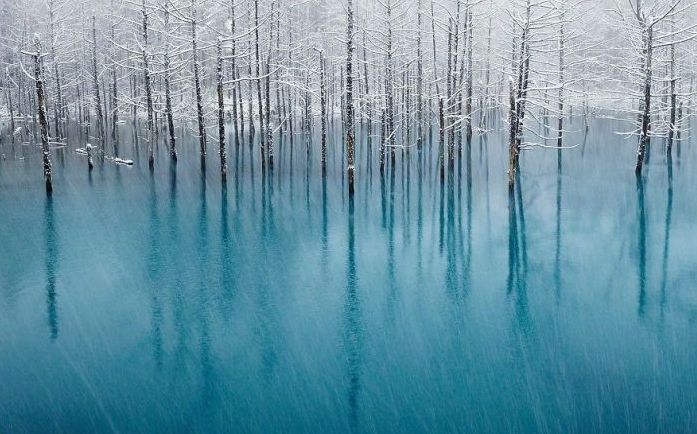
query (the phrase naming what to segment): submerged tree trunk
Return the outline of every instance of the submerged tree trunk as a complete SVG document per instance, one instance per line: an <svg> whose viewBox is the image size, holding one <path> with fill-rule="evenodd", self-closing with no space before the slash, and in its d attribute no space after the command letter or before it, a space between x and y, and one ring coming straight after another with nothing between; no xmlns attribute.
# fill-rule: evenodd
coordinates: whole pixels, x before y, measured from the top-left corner
<svg viewBox="0 0 697 434"><path fill-rule="evenodd" d="M515 174L517 167L517 162L519 150L517 145L518 125L516 102L514 86L512 80L510 84L509 101L509 157L508 180L509 190L513 191L515 180Z"/></svg>
<svg viewBox="0 0 697 434"><path fill-rule="evenodd" d="M191 5L191 11L192 49L193 62L194 82L196 97L197 109L198 127L200 151L202 163L205 164L206 146L206 140L205 123L202 98L202 94L200 78L200 67L198 59L197 47L198 43L197 34L197 21L195 5L195 0L192 0Z"/></svg>
<svg viewBox="0 0 697 434"><path fill-rule="evenodd" d="M386 132L390 150L392 169L394 171L395 157L395 146L394 113L394 82L393 59L392 9L392 0L387 0L386 7L387 19L386 72L386 83L385 87L386 95L386 122L387 130Z"/></svg>
<svg viewBox="0 0 697 434"><path fill-rule="evenodd" d="M98 140L103 152L104 136L104 127L102 107L100 95L99 81L97 67L97 48L96 25L96 18L93 14L92 19L92 68L93 88L95 96L95 106L97 117L97 125L96 132ZM91 153L91 147L87 145L85 146L88 157L88 167L90 171L93 167Z"/></svg>
<svg viewBox="0 0 697 434"><path fill-rule="evenodd" d="M327 101L325 77L325 65L323 52L320 51L319 61L320 63L320 94L321 116L321 160L322 176L326 175L326 152L327 130Z"/></svg>
<svg viewBox="0 0 697 434"><path fill-rule="evenodd" d="M509 119L510 123L509 128L509 162L508 177L509 189L513 191L516 179L516 172L518 168L519 157L523 139L523 132L524 126L523 121L525 114L529 80L530 54L529 40L530 34L531 1L527 0L525 20L521 29L520 46L517 47L515 33L513 44L513 70L516 75L515 80L511 79L509 94ZM516 27L515 22L514 25L514 34ZM516 49L518 54L516 59Z"/></svg>
<svg viewBox="0 0 697 434"><path fill-rule="evenodd" d="M10 120L10 124L12 135L12 141L14 144L15 137L14 132L16 131L15 126L15 116L13 106L12 93L12 89L8 87L7 92L7 97L9 110Z"/></svg>
<svg viewBox="0 0 697 434"><path fill-rule="evenodd" d="M165 109L166 113L170 147L170 153L171 159L175 162L177 161L177 157L175 135L173 117L171 96L170 83L170 77L171 77L169 52L170 48L169 21L169 10L167 4L164 7L164 14L165 36L166 40L165 44L164 63Z"/></svg>
<svg viewBox="0 0 697 434"><path fill-rule="evenodd" d="M434 14L434 0L431 0L430 6L431 24L432 41L433 61L433 72L436 91L437 96L440 98L440 89L438 75L437 62L436 39L435 12ZM441 128L443 127L441 124Z"/></svg>
<svg viewBox="0 0 697 434"><path fill-rule="evenodd" d="M643 52L645 57L644 62L644 72L643 95L641 118L641 127L635 172L637 176L641 175L645 158L646 150L650 143L650 119L651 101L652 79L652 65L653 43L653 28L644 26L644 31L643 40L644 45Z"/></svg>
<svg viewBox="0 0 697 434"><path fill-rule="evenodd" d="M43 171L46 190L47 194L51 194L53 190L52 183L52 174L50 157L48 124L46 114L45 99L42 74L40 63L41 51L41 43L37 34L34 38L35 51L32 55L34 62L34 67L36 86L39 121L41 132L41 136L43 160Z"/></svg>
<svg viewBox="0 0 697 434"><path fill-rule="evenodd" d="M231 0L230 5L230 21L231 43L231 64L230 68L231 72L231 78L233 82L231 87L232 95L232 118L235 137L235 146L238 150L240 143L240 128L238 122L238 117L241 117L241 111L238 116L238 107L237 102L239 95L241 101L241 93L238 94L238 84L236 83L237 75L236 50L236 27L235 4L235 0Z"/></svg>
<svg viewBox="0 0 697 434"><path fill-rule="evenodd" d="M274 158L273 151L273 129L271 119L270 81L271 79L271 59L273 35L273 26L272 21L269 26L269 42L266 60L265 96L266 139L265 147L268 158L268 162L269 170L273 170L273 162ZM275 2L271 2L271 15L273 18Z"/></svg>
<svg viewBox="0 0 697 434"><path fill-rule="evenodd" d="M423 129L423 66L422 43L422 0L417 0L417 76L416 81L417 103L417 136L416 143L418 151L420 152L422 147Z"/></svg>
<svg viewBox="0 0 697 434"><path fill-rule="evenodd" d="M251 150L253 143L253 139L255 132L254 120L253 103L253 80L249 79L248 82L248 96L247 98L249 126L249 146ZM247 72L249 77L252 77L252 61L248 57L247 64ZM252 47L251 36L248 42L248 52L252 52ZM251 26L251 19L249 18L251 14L248 14L248 26Z"/></svg>
<svg viewBox="0 0 697 434"><path fill-rule="evenodd" d="M266 165L266 156L264 130L264 117L262 100L261 77L261 64L259 42L259 0L254 0L254 18L255 40L255 64L257 96L259 121L260 153L262 173L264 173Z"/></svg>
<svg viewBox="0 0 697 434"><path fill-rule="evenodd" d="M51 51L51 55L54 73L55 91L56 93L54 105L54 125L56 137L61 137L61 124L63 116L63 106L59 65L56 53L55 44L56 39L55 26L55 5L54 0L49 0L48 4L49 14L49 19Z"/></svg>
<svg viewBox="0 0 697 434"><path fill-rule="evenodd" d="M676 91L676 75L675 44L671 44L670 47L670 119L666 152L670 156L672 153L672 148L675 135L676 123L677 98Z"/></svg>
<svg viewBox="0 0 697 434"><path fill-rule="evenodd" d="M355 137L354 124L353 101L353 37L354 29L352 0L348 0L347 5L347 49L346 72L346 122L347 126L346 137L347 173L348 180L349 196L354 195L354 143Z"/></svg>
<svg viewBox="0 0 697 434"><path fill-rule="evenodd" d="M561 148L563 144L563 130L564 108L564 70L565 64L564 60L565 52L565 31L564 22L565 18L563 1L561 5L562 9L560 15L559 39L558 43L559 55L559 68L558 73L559 85L558 106L557 147Z"/></svg>
<svg viewBox="0 0 697 434"><path fill-rule="evenodd" d="M227 174L227 167L225 132L224 94L223 91L223 70L222 47L222 40L218 37L217 48L217 92L218 114L218 123L220 158L220 167L222 180L226 182Z"/></svg>
<svg viewBox="0 0 697 434"><path fill-rule="evenodd" d="M112 59L111 67L112 79L111 88L112 130L111 134L113 142L114 155L118 157L119 151L118 153L119 132L118 127L119 121L118 98L117 69L115 35L115 29L116 25L113 21L111 25ZM111 5L113 9L113 0L112 0Z"/></svg>
<svg viewBox="0 0 697 434"><path fill-rule="evenodd" d="M265 82L265 97L266 101L265 105L266 117L266 140L265 147L267 152L269 170L273 170L274 163L273 134L274 133L271 120L270 88L270 60L267 56L267 61L266 72L267 78Z"/></svg>
<svg viewBox="0 0 697 434"><path fill-rule="evenodd" d="M443 183L445 179L445 133L444 104L443 97L439 96L438 106L439 112L439 156L440 182Z"/></svg>
<svg viewBox="0 0 697 434"><path fill-rule="evenodd" d="M486 62L485 71L484 94L483 98L482 111L480 114L480 125L485 132L489 129L490 101L491 70L492 27L492 15L490 15L488 20L487 37L487 41ZM492 14L491 10L493 9L493 0L490 0L489 4L490 14Z"/></svg>
<svg viewBox="0 0 697 434"><path fill-rule="evenodd" d="M473 133L472 124L472 117L473 113L472 111L473 89L473 52L474 48L473 41L473 15L468 4L468 21L467 54L467 72L466 95L466 105L465 109L466 115L466 136L467 146L470 146Z"/></svg>
<svg viewBox="0 0 697 434"><path fill-rule="evenodd" d="M147 125L148 155L148 164L150 169L152 170L154 166L154 116L153 103L149 65L148 40L148 19L146 5L146 0L143 0L142 5L142 28L143 46L142 50L143 64L143 70L144 84L146 96L147 120Z"/></svg>
<svg viewBox="0 0 697 434"><path fill-rule="evenodd" d="M373 122L372 117L373 105L370 93L370 84L367 56L366 32L364 30L363 37L363 57L365 97L366 114L367 138L367 154L368 158L371 158L372 148L372 126Z"/></svg>

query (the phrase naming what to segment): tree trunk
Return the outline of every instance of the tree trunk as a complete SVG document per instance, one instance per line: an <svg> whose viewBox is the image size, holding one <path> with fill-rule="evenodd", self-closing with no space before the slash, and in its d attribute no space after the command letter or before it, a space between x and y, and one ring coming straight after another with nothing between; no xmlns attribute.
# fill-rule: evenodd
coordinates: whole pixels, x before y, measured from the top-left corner
<svg viewBox="0 0 697 434"><path fill-rule="evenodd" d="M165 4L164 10L165 36L166 40L165 44L164 63L165 107L166 112L170 146L170 153L171 159L175 162L177 161L177 157L175 135L172 107L170 84L170 77L171 77L169 52L170 48L169 21L169 13L168 6Z"/></svg>
<svg viewBox="0 0 697 434"><path fill-rule="evenodd" d="M9 109L10 119L10 123L12 135L12 141L14 144L15 136L14 134L15 130L15 123L12 98L12 89L8 87L7 92L7 96Z"/></svg>
<svg viewBox="0 0 697 434"><path fill-rule="evenodd" d="M253 139L255 132L253 108L253 80L249 79L248 82L248 96L247 100L248 104L248 113L247 113L249 121L249 146L251 150L253 143ZM252 61L248 58L247 63L248 75L251 79L252 75ZM251 37L248 42L248 51L251 53L252 47Z"/></svg>
<svg viewBox="0 0 697 434"><path fill-rule="evenodd" d="M392 53L393 49L392 32L392 5L391 0L387 0L386 6L387 10L387 40L386 79L386 110L387 132L389 143L392 167L394 171L395 156L394 111L394 78Z"/></svg>
<svg viewBox="0 0 697 434"><path fill-rule="evenodd" d="M371 151L372 118L372 100L370 95L369 78L367 56L367 52L366 33L364 30L363 43L363 51L364 73L364 80L366 103L366 110L367 136L367 140L368 146L367 153L370 158Z"/></svg>
<svg viewBox="0 0 697 434"><path fill-rule="evenodd" d="M467 146L470 146L473 133L472 128L472 119L473 79L473 15L468 5L468 32L469 32L467 40L468 44L467 49L467 77L466 100L466 105L465 109L466 113L466 136Z"/></svg>
<svg viewBox="0 0 697 434"><path fill-rule="evenodd" d="M195 0L192 0L191 5L191 9L192 19L191 23L192 35L192 50L193 60L194 82L196 97L197 109L198 127L200 150L201 159L203 164L205 165L206 146L206 139L205 124L200 77L200 66L198 61L197 44L198 46L197 33L197 21L195 5Z"/></svg>
<svg viewBox="0 0 697 434"><path fill-rule="evenodd" d="M563 130L564 108L564 88L565 46L565 29L564 24L565 16L563 7L564 7L562 2L562 9L560 17L559 38L558 44L559 48L559 72L558 70L559 82L558 120L557 131L557 147L561 148L563 144Z"/></svg>
<svg viewBox="0 0 697 434"><path fill-rule="evenodd" d="M225 132L224 94L223 89L223 70L222 47L222 40L218 37L217 48L217 91L218 113L218 124L220 156L220 165L221 175L223 182L226 181L227 173L227 167Z"/></svg>
<svg viewBox="0 0 697 434"><path fill-rule="evenodd" d="M233 82L231 87L232 95L232 119L234 127L235 139L235 145L236 149L239 149L240 141L240 128L237 119L242 117L238 115L238 107L237 103L238 93L238 84L236 83L237 75L236 48L236 38L235 34L236 30L235 0L231 0L230 7L230 20L231 42L231 78ZM241 101L241 93L239 96Z"/></svg>
<svg viewBox="0 0 697 434"><path fill-rule="evenodd" d="M112 60L112 73L111 94L112 102L111 100L112 110L112 130L111 134L113 142L114 154L117 157L119 153L118 148L119 135L118 124L119 120L118 111L118 95L117 74L117 70L115 36L115 30L116 24L112 23L111 28L112 54L111 52ZM113 7L113 0L112 2L112 9Z"/></svg>
<svg viewBox="0 0 697 434"><path fill-rule="evenodd" d="M517 107L515 94L516 94L512 80L510 84L509 101L509 157L508 180L509 189L512 193L515 183L515 174L517 167L517 163L519 150L517 137L518 135L518 129L519 123L517 117Z"/></svg>
<svg viewBox="0 0 697 434"><path fill-rule="evenodd" d="M150 73L149 66L148 39L148 20L146 6L146 0L143 0L142 5L142 28L143 46L142 51L144 84L146 96L147 118L147 129L148 133L147 137L148 143L148 164L150 169L152 170L154 166L154 115Z"/></svg>
<svg viewBox="0 0 697 434"><path fill-rule="evenodd" d="M326 152L327 130L327 108L326 99L325 66L323 52L320 50L320 94L321 116L321 165L323 178L326 174Z"/></svg>
<svg viewBox="0 0 697 434"><path fill-rule="evenodd" d="M445 179L445 133L444 104L443 97L439 96L439 126L440 124L439 133L439 154L440 182L443 183Z"/></svg>
<svg viewBox="0 0 697 434"><path fill-rule="evenodd" d="M96 18L93 14L92 19L92 71L93 85L95 97L95 106L97 117L97 125L96 132L98 139L103 152L104 136L104 126L101 100L97 67L97 48L96 25ZM90 171L93 167L90 146L86 146L86 150L88 157L88 167Z"/></svg>
<svg viewBox="0 0 697 434"><path fill-rule="evenodd" d="M255 50L255 65L257 94L260 140L260 153L262 173L264 173L266 165L265 156L266 158L264 126L264 116L262 100L261 65L259 41L259 0L254 0Z"/></svg>
<svg viewBox="0 0 697 434"><path fill-rule="evenodd" d="M54 105L54 125L56 137L61 138L61 121L63 117L62 108L63 107L59 66L55 46L55 37L56 39L55 27L54 0L50 0L49 3L50 38L51 46L51 56L53 65L55 86L56 88L56 99Z"/></svg>
<svg viewBox="0 0 697 434"><path fill-rule="evenodd" d="M417 76L416 81L417 103L417 136L416 143L418 151L421 153L423 133L423 73L422 38L422 0L417 0Z"/></svg>
<svg viewBox="0 0 697 434"><path fill-rule="evenodd" d="M355 138L354 123L353 100L353 38L354 28L353 7L352 0L347 0L347 49L346 72L346 143L347 169L349 196L354 195L354 144Z"/></svg>
<svg viewBox="0 0 697 434"><path fill-rule="evenodd" d="M670 82L670 121L668 134L667 147L666 151L668 155L672 155L672 149L675 133L677 102L676 88L675 65L675 46L673 43L670 47L670 75L671 73Z"/></svg>
<svg viewBox="0 0 697 434"><path fill-rule="evenodd" d="M43 159L43 169L46 191L49 195L53 192L52 183L52 174L50 158L48 124L46 116L45 97L44 93L42 73L40 65L41 45L39 38L35 35L34 43L36 51L33 55L34 62L38 112L41 131L41 136Z"/></svg>
<svg viewBox="0 0 697 434"><path fill-rule="evenodd" d="M271 70L271 59L273 35L273 18L269 25L269 42L266 60L265 98L266 136L265 146L268 159L269 170L273 170L274 151L273 146L273 126L271 120L271 105L270 92ZM275 1L271 3L271 18L274 14Z"/></svg>
<svg viewBox="0 0 697 434"><path fill-rule="evenodd" d="M651 98L652 74L653 29L650 27L644 27L644 52L645 56L644 63L644 73L643 108L641 116L641 130L639 144L637 154L637 161L635 171L636 175L640 176L642 172L646 151L650 143L650 120Z"/></svg>

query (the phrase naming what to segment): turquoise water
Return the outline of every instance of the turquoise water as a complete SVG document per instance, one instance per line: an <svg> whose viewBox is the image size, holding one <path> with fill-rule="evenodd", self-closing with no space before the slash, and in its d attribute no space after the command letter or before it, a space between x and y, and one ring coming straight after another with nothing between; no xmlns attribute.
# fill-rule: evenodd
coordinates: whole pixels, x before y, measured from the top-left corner
<svg viewBox="0 0 697 434"><path fill-rule="evenodd" d="M450 181L440 185L432 152L397 152L397 170L381 179L374 153L369 170L365 136L360 144L355 200L347 200L338 132L330 142L328 175L323 182L315 148L308 159L303 137L284 141L268 182L249 160L258 158L258 148L229 149L230 167L226 188L221 185L214 143L202 173L195 139L181 139L179 164L171 166L164 145L158 145L155 172L147 170L147 146L132 144L132 133L123 127L121 155L136 161L132 168L97 159L90 175L84 158L69 148L53 151L54 195L45 196L38 149L3 139L0 179L0 432L491 432L694 432L697 428L697 156L691 139L685 139L669 170L660 140L654 140L644 180L638 183L633 173L635 142L612 133L623 126L597 119L586 135L577 119L569 151L533 149L522 156L519 189L509 196L506 181L506 153L502 137L477 138L454 165Z"/></svg>

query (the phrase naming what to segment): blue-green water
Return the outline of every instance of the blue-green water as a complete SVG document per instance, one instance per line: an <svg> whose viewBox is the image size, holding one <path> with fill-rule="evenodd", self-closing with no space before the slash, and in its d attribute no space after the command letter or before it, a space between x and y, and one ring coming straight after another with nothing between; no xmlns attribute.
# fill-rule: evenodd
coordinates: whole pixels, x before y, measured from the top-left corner
<svg viewBox="0 0 697 434"><path fill-rule="evenodd" d="M506 181L506 152L499 136L475 140L454 165L452 181L440 186L433 153L411 150L407 165L398 150L396 173L380 178L373 142L372 170L368 170L365 137L360 145L355 201L349 203L342 178L340 141L330 139L327 181L322 181L315 141L308 166L303 138L283 142L270 180L263 183L258 163L253 171L246 142L237 157L232 145L227 188L221 187L215 144L210 145L206 172L202 174L195 139L180 139L180 162L173 168L163 144L158 146L154 173L148 171L146 145L134 146L124 126L121 154L136 161L132 168L97 159L90 175L84 158L69 148L53 152L54 195L46 199L37 148L3 140L0 173L0 432L254 432L695 432L697 424L697 154L687 138L669 171L660 139L654 141L644 180L638 184L633 173L635 142L613 134L622 127L598 119L587 134L575 132L559 162L556 150L527 150L521 159L520 189L509 197Z"/></svg>

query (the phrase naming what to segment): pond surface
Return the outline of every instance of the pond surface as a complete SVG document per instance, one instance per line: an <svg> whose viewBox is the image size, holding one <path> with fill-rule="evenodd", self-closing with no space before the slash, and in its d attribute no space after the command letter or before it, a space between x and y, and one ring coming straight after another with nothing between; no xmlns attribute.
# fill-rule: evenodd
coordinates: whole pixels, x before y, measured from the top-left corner
<svg viewBox="0 0 697 434"><path fill-rule="evenodd" d="M0 421L1 432L286 432L694 432L697 427L697 160L693 139L685 138L669 169L661 140L654 140L642 183L634 177L635 140L613 134L623 126L597 119L585 135L581 120L573 120L569 151L534 149L522 155L519 189L509 196L506 181L506 151L502 136L475 137L441 185L435 164L436 152L397 149L397 170L379 176L375 139L369 161L366 136L361 137L355 199L349 203L343 169L339 125L330 141L327 180L322 180L316 139L308 161L303 137L278 144L274 171L262 182L257 145L229 146L230 169L226 188L221 184L215 143L210 143L205 173L201 169L197 141L180 131L178 165L171 165L163 143L157 146L154 173L148 170L146 144L133 142L133 132L123 125L120 155L136 162L131 168L95 157L95 169L89 174L85 157L72 151L80 142L74 134L66 148L53 151L54 195L45 197L39 149L3 136L0 165Z"/></svg>

